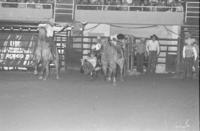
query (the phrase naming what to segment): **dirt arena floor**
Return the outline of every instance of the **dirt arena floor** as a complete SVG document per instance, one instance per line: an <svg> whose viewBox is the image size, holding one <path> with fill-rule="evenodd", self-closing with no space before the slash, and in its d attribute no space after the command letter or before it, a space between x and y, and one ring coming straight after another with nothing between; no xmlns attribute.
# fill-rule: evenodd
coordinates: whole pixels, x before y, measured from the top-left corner
<svg viewBox="0 0 200 131"><path fill-rule="evenodd" d="M199 131L199 85L197 80L185 80L173 79L168 75L144 76L129 76L125 78L125 82L118 82L115 87L110 83L104 81L102 76L96 79L98 80L92 81L84 75L76 71L68 71L61 74L61 80L54 80L55 75L51 74L49 79L45 81L39 80L31 72L12 72L0 71L0 131Z"/></svg>

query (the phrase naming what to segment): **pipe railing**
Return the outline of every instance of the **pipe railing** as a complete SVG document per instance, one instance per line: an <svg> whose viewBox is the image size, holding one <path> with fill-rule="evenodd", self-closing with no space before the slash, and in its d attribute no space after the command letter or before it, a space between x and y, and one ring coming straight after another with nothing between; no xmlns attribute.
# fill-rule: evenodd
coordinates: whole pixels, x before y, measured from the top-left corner
<svg viewBox="0 0 200 131"><path fill-rule="evenodd" d="M137 6L121 5L87 5L77 4L76 6L76 10L93 10L108 11L108 10L111 11L157 11L162 12L166 11L175 12L183 12L184 10L183 11L183 6Z"/></svg>
<svg viewBox="0 0 200 131"><path fill-rule="evenodd" d="M187 19L190 18L197 19L198 20L199 19L200 11L199 12L200 9L199 4L200 6L200 2L186 2L186 6L185 17L185 22L187 22ZM194 15L187 15L189 14L196 14Z"/></svg>
<svg viewBox="0 0 200 131"><path fill-rule="evenodd" d="M26 3L12 2L0 2L0 8L25 8L40 9L52 9L52 4L44 3Z"/></svg>

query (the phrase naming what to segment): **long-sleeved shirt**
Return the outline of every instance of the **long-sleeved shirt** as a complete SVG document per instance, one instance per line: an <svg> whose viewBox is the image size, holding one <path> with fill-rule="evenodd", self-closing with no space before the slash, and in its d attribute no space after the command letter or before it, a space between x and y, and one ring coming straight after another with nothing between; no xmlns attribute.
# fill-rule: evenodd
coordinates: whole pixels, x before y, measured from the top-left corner
<svg viewBox="0 0 200 131"><path fill-rule="evenodd" d="M46 36L47 34L47 37L53 37L53 34L55 30L57 32L62 30L63 29L62 25L61 27L56 26L52 26L49 24L39 24L38 27L45 27L47 32Z"/></svg>
<svg viewBox="0 0 200 131"><path fill-rule="evenodd" d="M185 44L192 45L196 40L193 38L189 38L185 39Z"/></svg>
<svg viewBox="0 0 200 131"><path fill-rule="evenodd" d="M159 41L155 40L156 41L150 40L148 42L147 40L146 46L146 50L149 54L149 51L157 51L157 54L159 54L160 50Z"/></svg>
<svg viewBox="0 0 200 131"><path fill-rule="evenodd" d="M143 54L141 53L145 53L146 49L146 48L145 44L140 42L141 43L136 43L134 46L136 50L136 53Z"/></svg>
<svg viewBox="0 0 200 131"><path fill-rule="evenodd" d="M184 58L194 57L195 61L197 58L197 52L194 46L190 45L185 45L183 48L183 58Z"/></svg>

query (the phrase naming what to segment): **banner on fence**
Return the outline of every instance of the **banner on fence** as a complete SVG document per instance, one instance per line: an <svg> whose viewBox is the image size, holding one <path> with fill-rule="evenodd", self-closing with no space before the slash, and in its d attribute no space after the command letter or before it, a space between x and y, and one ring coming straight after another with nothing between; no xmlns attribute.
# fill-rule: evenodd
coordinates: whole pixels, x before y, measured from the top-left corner
<svg viewBox="0 0 200 131"><path fill-rule="evenodd" d="M35 45L35 39L34 34L29 33L25 34L22 34L0 33L0 66L4 68L5 69L9 68L13 68L17 69L21 67L31 67L33 63L32 64L33 57L33 53Z"/></svg>

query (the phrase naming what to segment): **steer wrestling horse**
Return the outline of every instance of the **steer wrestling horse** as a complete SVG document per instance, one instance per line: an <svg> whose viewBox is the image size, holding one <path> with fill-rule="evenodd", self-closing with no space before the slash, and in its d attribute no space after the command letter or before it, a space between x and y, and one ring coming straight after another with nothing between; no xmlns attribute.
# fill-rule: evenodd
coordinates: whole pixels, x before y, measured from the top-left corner
<svg viewBox="0 0 200 131"><path fill-rule="evenodd" d="M123 72L125 59L124 57L124 53L122 47L119 45L114 45L110 39L111 38L106 38L102 40L102 50L101 61L102 67L105 77L106 80L111 81L112 79L113 85L116 85L116 79L117 69L117 65L119 66L120 72L120 80L123 81Z"/></svg>
<svg viewBox="0 0 200 131"><path fill-rule="evenodd" d="M46 28L42 27L40 27L39 30L39 34L37 43L35 48L34 57L34 63L35 61L34 70L34 74L36 75L38 74L40 79L46 80L49 74L49 67L50 63L51 63L55 64L56 72L56 79L59 79L59 55L57 49L55 49L55 53L53 55L51 48L57 48L54 46L52 46L50 41L47 41L46 34L47 33ZM38 68L41 63L41 69L38 73Z"/></svg>

